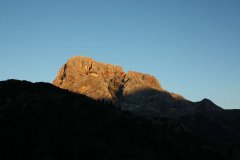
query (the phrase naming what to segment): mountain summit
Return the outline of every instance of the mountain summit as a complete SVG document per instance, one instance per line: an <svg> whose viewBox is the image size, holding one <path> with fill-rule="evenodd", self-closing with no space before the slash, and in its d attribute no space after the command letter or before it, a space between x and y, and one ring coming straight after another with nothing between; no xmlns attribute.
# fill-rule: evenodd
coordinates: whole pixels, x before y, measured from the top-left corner
<svg viewBox="0 0 240 160"><path fill-rule="evenodd" d="M122 67L104 63L97 62L91 58L80 56L75 56L68 60L66 64L63 65L58 74L56 78L53 82L54 85L64 89L70 90L74 92L84 94L92 98L97 99L102 99L115 100L119 98L124 95L128 94L133 93L139 90L148 88L155 89L161 91L163 90L160 84L156 78L150 75L136 72L132 71L125 73Z"/></svg>
<svg viewBox="0 0 240 160"><path fill-rule="evenodd" d="M167 91L163 89L159 82L154 76L133 71L129 71L128 73L125 73L122 67L110 64L103 63L95 61L91 58L80 56L76 56L71 58L63 65L53 83L54 85L63 89L66 89L72 92L82 94L92 98L96 100L103 100L112 101L116 105L121 107L122 109L137 113L141 115L147 115L154 116L165 115L169 116L174 115L181 115L191 113L199 107L200 105L187 100L181 96ZM211 109L211 106L216 107L213 103L212 105L209 105L209 109Z"/></svg>
<svg viewBox="0 0 240 160"><path fill-rule="evenodd" d="M162 88L159 81L155 77L151 75L133 71L129 71L128 73L125 73L122 67L110 64L103 63L95 61L91 58L80 56L76 56L69 59L66 64L63 65L53 83L54 85L63 89L66 89L76 93L82 94L97 100L101 99L113 101L113 102L122 106L128 109L133 108L139 108L139 105L146 104L149 99L153 100L157 98L166 99L170 99L167 101L185 100L182 96L166 91ZM155 93L161 93L161 95L157 94Z"/></svg>

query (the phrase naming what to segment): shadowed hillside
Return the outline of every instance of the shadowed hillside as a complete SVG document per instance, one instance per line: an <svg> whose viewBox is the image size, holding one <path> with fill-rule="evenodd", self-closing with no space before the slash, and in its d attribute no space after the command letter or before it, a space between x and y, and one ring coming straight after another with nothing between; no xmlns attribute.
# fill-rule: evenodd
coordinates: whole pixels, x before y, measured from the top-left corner
<svg viewBox="0 0 240 160"><path fill-rule="evenodd" d="M44 83L32 83L24 81L11 80L0 82L0 126L1 130L0 135L0 155L2 160L19 159L29 160L32 159L91 159L95 158L102 159L119 159L124 160L129 159L134 160L144 159L148 160L153 159L164 159L168 160L175 159L220 159L237 159L234 150L231 148L225 153L202 141L190 131L186 130L179 121L169 118L158 118L152 119L135 116L115 106L111 103L102 101L95 101L85 96L72 93L58 88L50 84Z"/></svg>

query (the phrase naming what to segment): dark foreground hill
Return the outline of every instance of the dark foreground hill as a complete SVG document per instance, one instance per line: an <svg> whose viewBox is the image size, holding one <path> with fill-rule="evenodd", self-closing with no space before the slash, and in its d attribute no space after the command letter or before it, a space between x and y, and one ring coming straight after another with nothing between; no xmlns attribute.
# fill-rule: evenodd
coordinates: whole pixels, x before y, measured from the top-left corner
<svg viewBox="0 0 240 160"><path fill-rule="evenodd" d="M224 151L198 138L191 132L186 130L178 121L169 118L147 119L135 116L112 105L107 102L96 101L85 96L69 92L58 88L50 84L44 83L33 83L25 81L11 80L0 82L0 160L6 160L19 159L26 160L50 159L53 160L65 159L69 160L74 159L96 159L143 160L141 159L151 160L166 159L164 160L181 159L205 159L220 160L237 159L237 155L234 152L233 148L228 148Z"/></svg>

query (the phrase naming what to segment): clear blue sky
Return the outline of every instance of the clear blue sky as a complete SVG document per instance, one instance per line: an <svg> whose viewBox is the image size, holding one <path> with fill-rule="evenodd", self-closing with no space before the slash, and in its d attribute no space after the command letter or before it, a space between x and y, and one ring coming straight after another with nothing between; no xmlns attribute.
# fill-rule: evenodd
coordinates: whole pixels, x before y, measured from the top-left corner
<svg viewBox="0 0 240 160"><path fill-rule="evenodd" d="M240 0L234 0L113 0L0 0L0 81L12 78L29 80L34 82L39 81L52 82L61 66L70 57L76 55L82 55L91 57L99 61L121 65L127 70L134 70L151 74L156 76L166 90L178 93L193 101L209 98L217 104L224 108L240 108Z"/></svg>

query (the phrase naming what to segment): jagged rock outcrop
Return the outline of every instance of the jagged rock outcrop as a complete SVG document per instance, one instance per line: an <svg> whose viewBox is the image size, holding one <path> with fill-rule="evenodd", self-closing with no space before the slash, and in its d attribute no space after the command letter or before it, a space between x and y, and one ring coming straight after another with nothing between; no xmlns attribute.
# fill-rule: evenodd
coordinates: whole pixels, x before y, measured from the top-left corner
<svg viewBox="0 0 240 160"><path fill-rule="evenodd" d="M76 56L68 60L66 64L63 65L56 78L53 82L54 85L64 89L66 89L76 93L80 93L90 97L94 99L107 99L111 100L114 96L115 90L117 90L116 85L120 85L122 77L124 74L122 67L108 64L102 63L97 62L90 58L80 56Z"/></svg>
<svg viewBox="0 0 240 160"><path fill-rule="evenodd" d="M163 90L160 84L156 78L147 74L137 73L139 72L129 71L127 74L124 72L122 67L109 64L102 63L94 61L93 59L81 56L75 56L67 61L67 63L63 65L53 83L55 86L72 91L76 93L80 93L88 96L94 99L106 99L115 101L117 99L125 95L132 94L138 91L150 88L157 90Z"/></svg>
<svg viewBox="0 0 240 160"><path fill-rule="evenodd" d="M68 60L66 64L63 65L58 74L56 78L53 82L54 85L63 89L66 89L75 93L83 94L96 100L102 99L111 101L122 108L122 109L131 111L143 115L160 116L164 115L170 116L190 114L194 112L199 108L203 110L201 106L197 103L190 102L180 95L169 92L163 89L160 84L158 80L153 76L133 71L129 71L128 73L125 73L122 67L104 63L97 62L91 58L80 56L75 56ZM209 103L212 106L216 108L213 104ZM208 106L207 110L212 108Z"/></svg>
<svg viewBox="0 0 240 160"><path fill-rule="evenodd" d="M139 90L142 90L150 88L162 91L163 90L161 86L160 85L159 81L153 76L146 74L141 73L132 71L129 71L126 76L125 79L126 83L124 85L124 95L130 94L134 93Z"/></svg>

